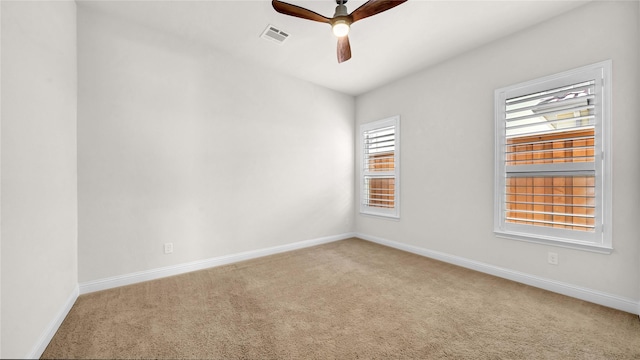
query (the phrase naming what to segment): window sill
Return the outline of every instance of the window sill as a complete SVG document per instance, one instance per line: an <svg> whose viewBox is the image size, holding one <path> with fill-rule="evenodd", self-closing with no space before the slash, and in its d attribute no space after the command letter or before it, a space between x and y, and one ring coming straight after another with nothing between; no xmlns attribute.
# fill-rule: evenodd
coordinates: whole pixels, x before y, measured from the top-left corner
<svg viewBox="0 0 640 360"><path fill-rule="evenodd" d="M599 253L604 254L611 254L613 250L612 247L603 245L585 242L575 241L564 239L548 237L535 237L528 234L524 234L511 232L494 231L497 237L502 238L527 242L548 245L566 248Z"/></svg>
<svg viewBox="0 0 640 360"><path fill-rule="evenodd" d="M359 214L367 217L383 219L395 221L400 221L400 217L396 215L386 214L371 212L360 211Z"/></svg>

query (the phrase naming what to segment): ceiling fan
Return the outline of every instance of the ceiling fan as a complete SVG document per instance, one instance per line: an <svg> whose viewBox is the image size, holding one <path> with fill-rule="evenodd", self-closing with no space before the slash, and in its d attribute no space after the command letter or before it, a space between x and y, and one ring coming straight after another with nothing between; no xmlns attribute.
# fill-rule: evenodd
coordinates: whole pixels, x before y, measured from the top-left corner
<svg viewBox="0 0 640 360"><path fill-rule="evenodd" d="M350 14L348 12L345 4L348 0L336 0L337 5L335 13L332 18L328 18L313 11L294 5L276 0L272 0L272 4L275 10L280 13L309 20L331 24L334 34L338 39L337 52L338 62L341 63L351 58L351 50L348 35L351 24L362 19L372 16L390 9L407 1L408 0L369 0Z"/></svg>

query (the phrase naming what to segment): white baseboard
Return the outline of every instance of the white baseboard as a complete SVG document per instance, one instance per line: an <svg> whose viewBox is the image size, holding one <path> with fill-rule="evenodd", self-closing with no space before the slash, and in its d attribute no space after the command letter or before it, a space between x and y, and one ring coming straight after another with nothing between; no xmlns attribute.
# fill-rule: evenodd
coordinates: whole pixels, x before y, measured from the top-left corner
<svg viewBox="0 0 640 360"><path fill-rule="evenodd" d="M377 237L359 233L356 233L355 236L362 239L383 245L452 264L484 273L514 281L550 291L612 308L631 313L640 315L640 301L622 297L574 285L527 274L448 254L401 243Z"/></svg>
<svg viewBox="0 0 640 360"><path fill-rule="evenodd" d="M202 260L143 271L117 276L87 282L79 284L79 290L80 294L84 294L132 284L176 275L208 268L225 265L247 260L318 245L346 239L355 236L354 232L308 240L262 249L233 254Z"/></svg>
<svg viewBox="0 0 640 360"><path fill-rule="evenodd" d="M33 349L25 358L30 359L39 359L62 323L71 309L79 295L79 287L77 283L72 292L67 299L63 307L53 319L45 330L41 335Z"/></svg>

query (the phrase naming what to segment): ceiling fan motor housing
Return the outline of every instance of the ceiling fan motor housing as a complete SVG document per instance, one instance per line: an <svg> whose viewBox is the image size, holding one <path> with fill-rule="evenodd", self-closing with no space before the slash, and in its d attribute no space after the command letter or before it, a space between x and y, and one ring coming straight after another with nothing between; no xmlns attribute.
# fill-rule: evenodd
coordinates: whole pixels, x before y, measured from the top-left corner
<svg viewBox="0 0 640 360"><path fill-rule="evenodd" d="M339 4L336 8L334 16L334 18L338 17L349 16L347 8L344 4Z"/></svg>

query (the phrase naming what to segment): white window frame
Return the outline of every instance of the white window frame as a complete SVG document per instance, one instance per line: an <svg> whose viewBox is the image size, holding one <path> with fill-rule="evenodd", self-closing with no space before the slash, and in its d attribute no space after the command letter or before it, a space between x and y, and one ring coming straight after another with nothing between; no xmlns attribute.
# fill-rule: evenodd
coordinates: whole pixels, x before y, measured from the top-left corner
<svg viewBox="0 0 640 360"><path fill-rule="evenodd" d="M400 115L388 118L363 124L360 126L359 139L358 143L360 151L360 213L364 214L396 219L400 219ZM364 139L364 134L369 131L383 128L393 126L395 138L394 145L394 170L387 172L370 172L365 169L366 159ZM394 177L394 209L389 209L367 206L365 201L368 197L365 183L367 178L376 176L387 177Z"/></svg>
<svg viewBox="0 0 640 360"><path fill-rule="evenodd" d="M608 60L549 76L495 90L495 146L494 233L499 237L604 253L612 253L612 149L611 122L611 84L612 62ZM578 83L595 79L595 116L595 150L596 208L595 213L596 227L594 232L558 229L539 226L509 223L505 221L505 204L506 198L505 189L506 179L505 150L506 143L505 104L507 99Z"/></svg>

